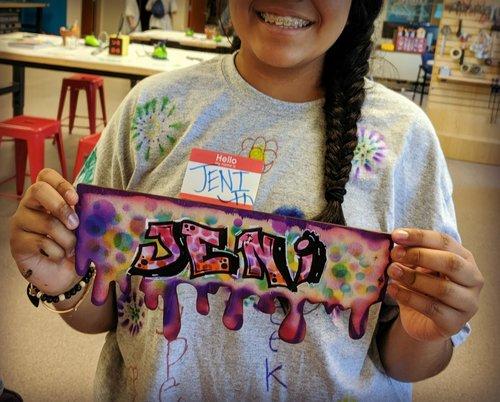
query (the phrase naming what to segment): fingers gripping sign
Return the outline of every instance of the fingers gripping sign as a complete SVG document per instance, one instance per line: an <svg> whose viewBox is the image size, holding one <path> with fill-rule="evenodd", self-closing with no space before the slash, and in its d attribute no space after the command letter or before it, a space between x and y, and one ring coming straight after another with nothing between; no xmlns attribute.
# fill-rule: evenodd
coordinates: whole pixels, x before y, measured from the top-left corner
<svg viewBox="0 0 500 402"><path fill-rule="evenodd" d="M409 335L418 340L427 341L447 339L457 333L478 310L479 296L484 280L471 253L449 235L434 231L417 229L397 229L391 235L396 244L391 254L393 261L388 271L391 282L387 292L396 300L400 307L401 322Z"/></svg>
<svg viewBox="0 0 500 402"><path fill-rule="evenodd" d="M78 279L74 269L74 263L73 258L76 239L73 231L78 227L79 223L74 207L78 201L78 196L72 185L55 171L50 169L44 169L38 174L37 182L29 187L11 221L10 229L11 233L10 240L12 254L23 277L44 292L54 294L70 288Z"/></svg>

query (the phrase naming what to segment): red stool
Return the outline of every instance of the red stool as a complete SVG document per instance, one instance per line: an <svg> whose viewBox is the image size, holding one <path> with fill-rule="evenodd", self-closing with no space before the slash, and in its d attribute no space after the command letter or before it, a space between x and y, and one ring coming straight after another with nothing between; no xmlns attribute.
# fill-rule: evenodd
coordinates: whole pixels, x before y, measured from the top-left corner
<svg viewBox="0 0 500 402"><path fill-rule="evenodd" d="M87 99L89 126L91 134L96 132L96 93L99 91L102 114L102 120L105 126L107 122L104 94L104 81L102 77L86 74L75 74L68 78L63 79L60 96L57 119L61 121L67 91L70 90L70 104L69 127L69 132L71 135L74 125L79 92L81 90L85 90Z"/></svg>
<svg viewBox="0 0 500 402"><path fill-rule="evenodd" d="M15 140L16 185L17 195L23 194L26 169L26 162L29 158L31 182L35 183L39 172L44 168L44 163L45 139L54 138L57 146L61 167L63 177L66 177L66 165L60 121L56 120L21 115L10 119L0 122L0 137L9 137Z"/></svg>
<svg viewBox="0 0 500 402"><path fill-rule="evenodd" d="M92 134L84 137L79 140L79 142L75 164L73 171L73 180L74 182L78 174L82 168L85 161L92 151L97 143L101 135L100 133L95 133L97 134Z"/></svg>

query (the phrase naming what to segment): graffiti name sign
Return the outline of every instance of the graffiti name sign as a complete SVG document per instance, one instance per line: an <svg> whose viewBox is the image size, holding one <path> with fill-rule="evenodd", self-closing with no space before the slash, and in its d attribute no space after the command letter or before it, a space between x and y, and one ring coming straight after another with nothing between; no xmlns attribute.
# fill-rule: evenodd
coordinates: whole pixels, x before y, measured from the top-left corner
<svg viewBox="0 0 500 402"><path fill-rule="evenodd" d="M287 313L278 331L279 338L293 344L302 341L307 330L303 312L304 303L323 304L328 314L336 307L351 309L349 333L352 338L360 338L364 333L369 307L382 299L387 281L386 269L390 261L391 240L388 234L380 233L238 209L207 205L189 201L102 188L80 184L77 189L80 198L77 208L81 223L77 231L76 264L77 272L82 275L92 262L97 269L92 295L93 302L98 305L104 303L107 297L110 282L117 281L122 292L131 292L130 276L137 275L142 277L139 289L144 293L145 303L149 309L157 309L159 296L164 300L164 335L169 340L176 339L181 329L181 316L176 287L187 282L197 290L198 297L196 305L198 313L207 315L209 311L208 293L215 294L221 288L229 289L229 294L222 320L227 329L238 330L243 324L243 300L251 296L258 296L257 309L270 315L275 311L275 299L288 301Z"/></svg>

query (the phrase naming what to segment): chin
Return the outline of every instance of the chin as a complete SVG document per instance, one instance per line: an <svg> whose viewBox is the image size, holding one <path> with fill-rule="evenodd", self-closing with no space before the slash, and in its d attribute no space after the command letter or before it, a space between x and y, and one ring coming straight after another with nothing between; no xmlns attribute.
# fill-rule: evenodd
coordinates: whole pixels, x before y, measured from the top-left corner
<svg viewBox="0 0 500 402"><path fill-rule="evenodd" d="M296 49L287 49L286 46L277 46L272 44L265 46L258 46L252 49L257 59L262 63L269 66L277 68L293 68L308 63L308 57Z"/></svg>

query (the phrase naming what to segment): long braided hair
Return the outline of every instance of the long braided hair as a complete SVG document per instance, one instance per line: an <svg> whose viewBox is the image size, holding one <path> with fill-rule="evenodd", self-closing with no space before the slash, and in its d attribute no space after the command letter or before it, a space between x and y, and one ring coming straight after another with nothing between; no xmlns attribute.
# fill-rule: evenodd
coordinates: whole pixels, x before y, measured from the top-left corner
<svg viewBox="0 0 500 402"><path fill-rule="evenodd" d="M349 179L355 150L358 144L357 129L357 124L361 116L361 110L366 96L365 87L365 78L369 71L369 61L372 49L372 37L374 30L374 23L383 5L383 0L352 0L347 24L339 38L326 53L324 63L321 81L325 94L325 102L323 107L326 125L326 141L324 169L324 182L326 206L314 220L343 225L347 224L341 207L346 193L345 187ZM241 43L237 37L233 42L233 51L239 49Z"/></svg>
<svg viewBox="0 0 500 402"><path fill-rule="evenodd" d="M316 219L321 221L345 225L346 223L342 208L342 204L346 193L345 187L348 182L355 150L358 142L357 133L357 123L361 117L361 110L366 96L365 87L365 78L369 71L369 61L372 49L372 37L374 30L374 22L381 10L383 0L353 0L351 6L347 24L341 35L332 47L326 52L322 77L322 85L325 91L324 113L326 124L326 147L325 156L324 179L326 206Z"/></svg>

